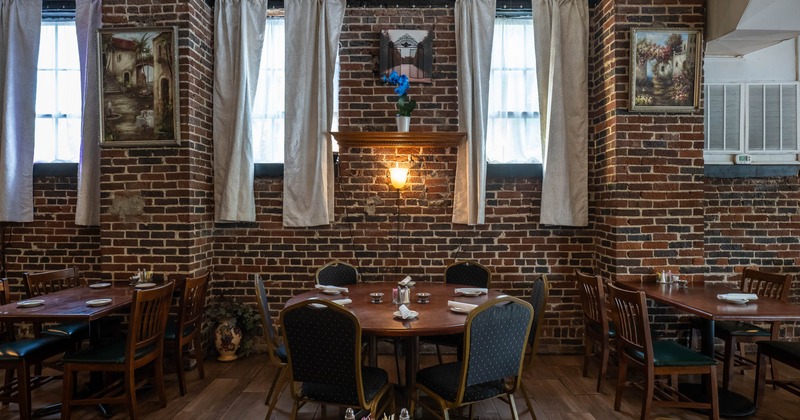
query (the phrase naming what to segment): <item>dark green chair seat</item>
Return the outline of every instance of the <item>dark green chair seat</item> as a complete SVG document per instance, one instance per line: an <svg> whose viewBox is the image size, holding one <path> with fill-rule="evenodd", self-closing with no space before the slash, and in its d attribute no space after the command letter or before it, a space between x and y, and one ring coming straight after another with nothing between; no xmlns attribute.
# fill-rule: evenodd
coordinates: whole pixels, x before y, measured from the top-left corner
<svg viewBox="0 0 800 420"><path fill-rule="evenodd" d="M609 338L614 338L616 337L616 333L613 322L609 321ZM590 328L594 331L599 334L603 333L602 332L596 325L590 324L589 327Z"/></svg>
<svg viewBox="0 0 800 420"><path fill-rule="evenodd" d="M429 388L441 397L449 401L455 401L459 386L461 362L453 362L433 366L420 370L416 376L417 382ZM503 391L503 380L496 380L485 383L468 386L466 387L463 402L469 402L485 400L500 395Z"/></svg>
<svg viewBox="0 0 800 420"><path fill-rule="evenodd" d="M87 363L110 364L121 364L125 362L125 341L119 341L112 344L92 349L83 350L69 355L65 355L64 360L65 363ZM156 349L155 345L141 348L136 354L136 359L152 352Z"/></svg>
<svg viewBox="0 0 800 420"><path fill-rule="evenodd" d="M35 339L24 339L0 344L0 361L7 362L12 362L24 359L28 359L34 361L39 361L65 351L69 341L64 337L49 336Z"/></svg>
<svg viewBox="0 0 800 420"><path fill-rule="evenodd" d="M674 341L665 340L663 341L656 341L652 342L654 361L654 366L697 366L716 365L716 360L679 344ZM644 362L644 355L642 352L634 351L629 353L634 357Z"/></svg>
<svg viewBox="0 0 800 420"><path fill-rule="evenodd" d="M301 387L303 395L315 400L324 401L337 404L346 405L359 406L359 401L356 388L349 384L336 385L332 384L321 384L304 382ZM384 369L362 366L362 381L364 389L365 400L370 402L388 381L388 374Z"/></svg>
<svg viewBox="0 0 800 420"><path fill-rule="evenodd" d="M722 338L726 336L737 336L760 337L770 337L771 333L767 330L752 324L736 321L717 321L715 324L715 335Z"/></svg>
<svg viewBox="0 0 800 420"><path fill-rule="evenodd" d="M790 365L799 369L800 363L800 342L774 341L761 341L757 343L759 352L763 353L768 356Z"/></svg>
<svg viewBox="0 0 800 420"><path fill-rule="evenodd" d="M76 322L74 323L68 323L56 325L43 330L41 334L49 336L67 336L73 341L81 341L89 338L89 334L90 330L88 322Z"/></svg>
<svg viewBox="0 0 800 420"><path fill-rule="evenodd" d="M169 319L164 334L165 340L177 340L177 325L174 319ZM183 337L190 335L195 329L194 325L189 325L184 329L183 333Z"/></svg>

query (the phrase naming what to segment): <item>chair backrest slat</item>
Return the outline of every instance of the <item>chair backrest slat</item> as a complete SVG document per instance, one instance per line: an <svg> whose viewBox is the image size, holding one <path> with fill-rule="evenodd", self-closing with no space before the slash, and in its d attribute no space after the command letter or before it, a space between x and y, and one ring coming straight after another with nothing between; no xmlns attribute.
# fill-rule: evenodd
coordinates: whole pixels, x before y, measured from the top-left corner
<svg viewBox="0 0 800 420"><path fill-rule="evenodd" d="M154 345L160 353L163 348L163 338L174 286L174 282L162 286L150 289L134 291L131 307L129 330L127 338L126 355L126 363L133 362L135 353Z"/></svg>
<svg viewBox="0 0 800 420"><path fill-rule="evenodd" d="M206 273L200 276L186 279L183 288L181 295L181 300L178 312L178 326L177 333L182 335L187 327L194 326L198 331L201 326L210 274L208 270Z"/></svg>
<svg viewBox="0 0 800 420"><path fill-rule="evenodd" d="M23 275L27 296L28 298L40 296L80 285L80 274L78 268L67 268L67 269L37 272L24 272Z"/></svg>
<svg viewBox="0 0 800 420"><path fill-rule="evenodd" d="M755 268L744 268L740 282L740 289L745 293L752 293L762 297L775 299L783 301L787 301L791 284L792 276L788 274L779 274L760 271Z"/></svg>
<svg viewBox="0 0 800 420"><path fill-rule="evenodd" d="M615 325L616 337L628 351L635 351L642 352L646 360L652 360L653 353L645 294L640 291L629 291L610 284L609 288L612 305L612 315Z"/></svg>
<svg viewBox="0 0 800 420"><path fill-rule="evenodd" d="M489 288L491 285L491 271L486 267L475 261L467 260L462 260L453 263L446 267L444 277L445 283L451 283L460 284L483 288Z"/></svg>

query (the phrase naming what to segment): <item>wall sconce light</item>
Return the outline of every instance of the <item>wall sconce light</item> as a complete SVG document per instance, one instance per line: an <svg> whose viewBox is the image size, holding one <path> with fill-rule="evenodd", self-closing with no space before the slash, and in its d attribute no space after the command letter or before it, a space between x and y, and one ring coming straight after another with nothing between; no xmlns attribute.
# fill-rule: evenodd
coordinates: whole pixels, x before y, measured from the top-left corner
<svg viewBox="0 0 800 420"><path fill-rule="evenodd" d="M390 173L390 177L392 186L398 190L402 189L405 185L407 181L408 173L408 168L395 167L389 169Z"/></svg>

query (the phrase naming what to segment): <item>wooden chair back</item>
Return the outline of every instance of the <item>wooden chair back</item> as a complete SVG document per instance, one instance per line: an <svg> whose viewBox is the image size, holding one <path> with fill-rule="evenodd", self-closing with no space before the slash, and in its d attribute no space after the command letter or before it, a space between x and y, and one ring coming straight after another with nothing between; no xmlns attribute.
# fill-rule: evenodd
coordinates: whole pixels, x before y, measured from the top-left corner
<svg viewBox="0 0 800 420"><path fill-rule="evenodd" d="M190 278L186 278L182 288L180 304L178 308L177 321L177 331L179 334L193 327L192 335L200 332L204 310L210 271L198 277Z"/></svg>
<svg viewBox="0 0 800 420"><path fill-rule="evenodd" d="M27 296L29 298L45 295L53 292L70 288L80 285L80 274L78 269L73 267L65 269L39 272L32 273L27 271L23 273L24 282Z"/></svg>
<svg viewBox="0 0 800 420"><path fill-rule="evenodd" d="M9 342L14 340L14 334L13 323L9 322L2 322L0 325L0 342ZM4 305L11 302L10 296L10 292L7 278L0 278L0 305Z"/></svg>
<svg viewBox="0 0 800 420"><path fill-rule="evenodd" d="M446 267L444 277L445 283L451 283L460 284L483 288L489 288L491 284L492 273L489 269L476 261L468 260L456 261Z"/></svg>
<svg viewBox="0 0 800 420"><path fill-rule="evenodd" d="M754 268L750 267L744 269L740 282L740 289L745 293L752 293L759 296L783 301L787 301L791 284L792 276L788 274L781 274L764 272Z"/></svg>
<svg viewBox="0 0 800 420"><path fill-rule="evenodd" d="M604 284L601 276L587 274L576 270L575 273L583 311L586 332L584 333L598 335L602 338L608 339L609 335L609 329L607 305Z"/></svg>
<svg viewBox="0 0 800 420"><path fill-rule="evenodd" d="M136 290L133 295L127 340L125 359L125 364L141 366L153 360L159 355L163 354L164 336L174 287L174 283L170 282L162 286L144 290ZM147 354L136 359L136 354ZM155 351L147 351L151 348Z"/></svg>
<svg viewBox="0 0 800 420"><path fill-rule="evenodd" d="M320 285L337 286L344 286L358 283L360 280L360 274L355 266L339 260L334 260L324 265L317 270L315 275L316 283Z"/></svg>
<svg viewBox="0 0 800 420"><path fill-rule="evenodd" d="M645 293L641 291L628 291L609 283L609 289L612 308L612 317L615 325L618 354L631 354L640 353L644 355L645 364L649 365L653 364L653 351L651 334L646 303Z"/></svg>

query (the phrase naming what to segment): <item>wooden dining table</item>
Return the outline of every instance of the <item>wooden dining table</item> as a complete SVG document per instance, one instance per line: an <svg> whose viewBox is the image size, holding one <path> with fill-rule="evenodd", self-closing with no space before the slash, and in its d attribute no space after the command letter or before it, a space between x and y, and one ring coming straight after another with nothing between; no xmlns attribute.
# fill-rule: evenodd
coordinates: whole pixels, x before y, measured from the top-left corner
<svg viewBox="0 0 800 420"><path fill-rule="evenodd" d="M403 320L394 315L400 305L392 304L392 289L397 287L397 282L364 282L347 286L349 292L338 295L329 295L317 290L313 290L294 296L287 302L286 306L308 299L317 299L334 300L348 298L353 302L345 305L356 315L361 325L362 334L371 338L370 354L370 364L375 364L375 337L405 337L405 356L406 397L411 398L419 363L419 337L424 336L464 333L467 314L452 311L447 304L448 300L479 305L492 298L504 295L501 291L489 290L487 294L472 297L460 295L454 291L460 288L472 288L472 286L449 283L417 282L411 288L409 309L420 313L416 318ZM384 292L383 301L379 303L371 303L370 292ZM430 293L429 302L423 304L417 302L416 293Z"/></svg>
<svg viewBox="0 0 800 420"><path fill-rule="evenodd" d="M693 282L682 287L676 284L663 284L651 281L647 282L618 282L614 285L630 290L643 291L647 297L655 301L697 316L702 320L701 339L701 352L710 357L714 357L715 337L715 321L769 322L774 321L800 321L800 306L775 299L762 298L743 304L730 303L717 298L717 294L736 293L741 291L737 288L733 288L730 284ZM754 403L748 398L734 392L719 388L720 415L726 417L740 417L752 415L756 410ZM688 384L681 386L681 392L700 398L705 396L705 387L700 384Z"/></svg>
<svg viewBox="0 0 800 420"><path fill-rule="evenodd" d="M130 306L135 288L127 285L118 287L113 285L109 287L93 288L86 285L65 289L17 302L0 305L0 322L55 322L59 323L81 321L90 321L90 340L95 341L100 338L96 321L111 314L116 313ZM34 417L46 416L60 411L61 404L59 403L38 409L33 413ZM111 299L110 303L100 306L93 306L86 303L98 299ZM20 306L21 302L42 301L39 305L30 307ZM98 407L104 415L109 416L110 412L107 407L100 405ZM91 381L96 383L102 379L93 374Z"/></svg>

